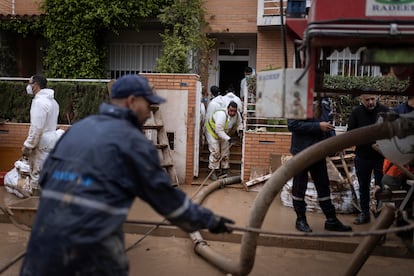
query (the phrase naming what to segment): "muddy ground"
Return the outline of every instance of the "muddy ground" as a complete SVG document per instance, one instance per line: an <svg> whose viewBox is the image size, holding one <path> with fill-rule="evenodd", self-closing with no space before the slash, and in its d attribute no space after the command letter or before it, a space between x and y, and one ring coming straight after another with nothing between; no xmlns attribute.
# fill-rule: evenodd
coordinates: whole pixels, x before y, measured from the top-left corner
<svg viewBox="0 0 414 276"><path fill-rule="evenodd" d="M251 275L342 275L348 266L354 250L361 241L363 237L345 238L311 238L267 237L262 239L257 249L254 266ZM130 275L227 275L219 270L194 253L192 242L178 229L153 232L159 236L149 236L144 239L135 247L127 252L130 262ZM377 246L360 271L359 275L413 275L414 267L414 261L413 256L407 253L407 249L395 235L387 235L385 243ZM249 215L249 210L252 205L257 193L245 191L237 186L231 188L220 190L211 195L205 202L205 206L223 215L233 218L238 226L245 226ZM29 233L18 228L10 223L0 223L0 269L24 250L28 239ZM263 224L263 229L274 231L290 231L295 232L294 227L295 216L293 210L282 205L278 196L271 206ZM204 235L210 246L230 259L238 261L240 254L240 240L242 233L236 232L229 235ZM127 219L132 220L141 220L162 221L161 217L154 212L151 208L140 200L136 200ZM141 238L148 228L126 228L126 248ZM324 217L318 213L308 213L308 221L315 232L324 232L323 227ZM20 259L1 275L17 275L21 264ZM356 214L338 215L343 222L351 225ZM355 231L364 231L369 229L370 225L353 226ZM193 194L197 187L189 186L183 188L189 195Z"/></svg>

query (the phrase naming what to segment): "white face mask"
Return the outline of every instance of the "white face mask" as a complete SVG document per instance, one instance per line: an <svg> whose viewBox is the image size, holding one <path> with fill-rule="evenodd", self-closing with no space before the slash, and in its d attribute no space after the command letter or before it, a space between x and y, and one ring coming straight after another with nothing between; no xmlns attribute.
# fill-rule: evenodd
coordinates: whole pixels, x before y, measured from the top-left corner
<svg viewBox="0 0 414 276"><path fill-rule="evenodd" d="M33 90L31 85L29 83L26 87L26 90L27 94L32 95L33 94Z"/></svg>

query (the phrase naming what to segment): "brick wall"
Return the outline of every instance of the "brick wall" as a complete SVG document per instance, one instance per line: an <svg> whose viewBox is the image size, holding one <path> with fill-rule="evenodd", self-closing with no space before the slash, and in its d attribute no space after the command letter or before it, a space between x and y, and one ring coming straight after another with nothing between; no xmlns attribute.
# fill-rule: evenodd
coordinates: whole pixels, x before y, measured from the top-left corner
<svg viewBox="0 0 414 276"><path fill-rule="evenodd" d="M42 5L43 1L39 0L38 1L28 0L15 0L15 1L16 14L20 14L37 15L42 14L42 12L40 10L40 6Z"/></svg>
<svg viewBox="0 0 414 276"><path fill-rule="evenodd" d="M209 24L209 30L206 32L221 33L257 33L257 0L209 0L204 2L204 7L206 12L205 16L206 20Z"/></svg>
<svg viewBox="0 0 414 276"><path fill-rule="evenodd" d="M281 32L279 28L275 29L264 29L259 31L257 35L257 67L257 71L260 71L264 69L269 69L270 65L274 69L284 67L284 56L283 45L281 36ZM291 40L287 38L287 49L288 67L293 67L293 59L294 51L293 44Z"/></svg>
<svg viewBox="0 0 414 276"><path fill-rule="evenodd" d="M36 1L32 0L0 0L0 14L9 15L7 14L12 14L13 6L13 1L14 3L14 14L19 15L37 15L42 14L39 7L44 2L41 0Z"/></svg>
<svg viewBox="0 0 414 276"><path fill-rule="evenodd" d="M24 141L27 136L30 124L26 123L8 123L6 124L0 124L0 143L1 147L21 148Z"/></svg>
<svg viewBox="0 0 414 276"><path fill-rule="evenodd" d="M270 158L272 154L283 155L290 154L290 149L291 133L252 133L246 132L245 135L244 163L244 177L243 181L248 181L251 173L252 169L259 168L270 170Z"/></svg>
<svg viewBox="0 0 414 276"><path fill-rule="evenodd" d="M199 78L197 75L179 74L142 74L147 77L155 89L178 90L184 90L188 91L188 108L187 112L188 116L186 124L188 131L186 151L186 161L185 184L191 184L193 180L194 141L195 121L196 84ZM281 154L279 155L289 154L290 140L290 133L253 133L245 132L245 139L246 142L244 156L244 181L248 181L251 169L255 167L265 167L270 168L270 156L273 154ZM11 148L20 149L27 135L29 127L29 123L8 123L6 124L0 124L0 148L6 147ZM61 124L60 128L67 129L69 126ZM14 158L9 162L14 162Z"/></svg>
<svg viewBox="0 0 414 276"><path fill-rule="evenodd" d="M214 32L223 33L221 32L240 33L255 33L257 29L257 0L209 0L204 2L204 7L206 11L206 19L210 24L209 28ZM43 1L41 0L36 1L34 0L14 0L14 13L18 15L37 15L41 14L39 7ZM12 0L0 0L0 14L12 14Z"/></svg>
<svg viewBox="0 0 414 276"><path fill-rule="evenodd" d="M6 172L13 168L13 163L21 157L21 149L24 141L27 137L30 125L29 123L7 123L5 124L0 124L0 172ZM58 125L58 129L59 128L66 130L71 126L67 125ZM0 179L0 186L2 183L2 179Z"/></svg>
<svg viewBox="0 0 414 276"><path fill-rule="evenodd" d="M27 137L30 125L29 123L7 123L5 124L0 124L0 147L6 147L21 148L25 139ZM58 129L59 128L66 130L71 126L67 125L58 125Z"/></svg>
<svg viewBox="0 0 414 276"><path fill-rule="evenodd" d="M194 144L195 118L196 85L199 79L198 75L190 74L143 74L149 81L156 91L157 89L176 90L184 90L188 91L188 108L187 113L188 115L186 124L188 137L187 136L186 157L186 161L185 184L191 184L193 177ZM30 124L26 123L22 124L18 123L8 123L0 125L0 149L6 147L11 148L20 149L27 135ZM13 164L15 157L8 162ZM172 112L181 112L176 110L175 110Z"/></svg>

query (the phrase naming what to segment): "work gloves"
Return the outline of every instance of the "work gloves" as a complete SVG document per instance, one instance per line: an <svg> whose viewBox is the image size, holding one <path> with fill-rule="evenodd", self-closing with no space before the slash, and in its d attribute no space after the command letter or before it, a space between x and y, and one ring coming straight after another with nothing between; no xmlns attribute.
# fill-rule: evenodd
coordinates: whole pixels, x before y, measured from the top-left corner
<svg viewBox="0 0 414 276"><path fill-rule="evenodd" d="M228 224L232 224L236 223L232 220L224 217L218 216L216 216L215 219L216 221L214 225L208 229L211 233L217 234L222 233L231 233L233 230L225 225Z"/></svg>

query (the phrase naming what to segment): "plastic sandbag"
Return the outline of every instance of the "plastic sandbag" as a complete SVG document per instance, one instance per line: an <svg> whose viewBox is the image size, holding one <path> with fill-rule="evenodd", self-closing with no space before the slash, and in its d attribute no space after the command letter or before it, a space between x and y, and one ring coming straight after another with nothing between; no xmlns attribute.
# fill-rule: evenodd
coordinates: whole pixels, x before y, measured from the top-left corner
<svg viewBox="0 0 414 276"><path fill-rule="evenodd" d="M28 197L32 195L32 187L31 187L29 174L30 170L30 166L27 160L23 158L15 162L15 166L11 171L7 172L4 178L4 184L6 191L10 193L15 195L20 198L24 198Z"/></svg>

